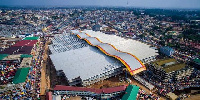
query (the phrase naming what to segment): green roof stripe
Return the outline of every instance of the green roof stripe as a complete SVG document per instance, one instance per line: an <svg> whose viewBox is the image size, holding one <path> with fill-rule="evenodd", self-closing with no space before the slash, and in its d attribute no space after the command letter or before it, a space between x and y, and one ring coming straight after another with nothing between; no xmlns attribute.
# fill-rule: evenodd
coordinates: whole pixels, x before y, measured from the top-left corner
<svg viewBox="0 0 200 100"><path fill-rule="evenodd" d="M27 37L22 40L38 40L39 37Z"/></svg>
<svg viewBox="0 0 200 100"><path fill-rule="evenodd" d="M0 60L2 60L9 55L7 54L0 54Z"/></svg>
<svg viewBox="0 0 200 100"><path fill-rule="evenodd" d="M193 62L200 63L200 59L198 58L197 58L193 60L195 61Z"/></svg>
<svg viewBox="0 0 200 100"><path fill-rule="evenodd" d="M32 55L24 54L20 55L21 58L25 58L34 57Z"/></svg>
<svg viewBox="0 0 200 100"><path fill-rule="evenodd" d="M122 100L136 100L139 89L139 87L134 85L129 85L126 90L125 92L127 92L123 95Z"/></svg>
<svg viewBox="0 0 200 100"><path fill-rule="evenodd" d="M30 68L28 67L24 67L26 68L19 68L15 74L13 81L14 84L16 84L25 82L27 76Z"/></svg>

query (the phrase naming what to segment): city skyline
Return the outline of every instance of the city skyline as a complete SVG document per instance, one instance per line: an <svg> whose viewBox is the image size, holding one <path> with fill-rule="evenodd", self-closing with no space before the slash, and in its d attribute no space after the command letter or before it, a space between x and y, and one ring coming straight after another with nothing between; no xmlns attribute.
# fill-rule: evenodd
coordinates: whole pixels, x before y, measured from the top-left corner
<svg viewBox="0 0 200 100"><path fill-rule="evenodd" d="M200 1L198 0L169 0L165 1L161 0L116 0L83 0L85 1L79 0L43 0L8 0L1 0L0 5L3 6L101 6L103 7L108 6L113 7L111 6L128 7L134 7L151 8L176 8L193 9L200 9Z"/></svg>

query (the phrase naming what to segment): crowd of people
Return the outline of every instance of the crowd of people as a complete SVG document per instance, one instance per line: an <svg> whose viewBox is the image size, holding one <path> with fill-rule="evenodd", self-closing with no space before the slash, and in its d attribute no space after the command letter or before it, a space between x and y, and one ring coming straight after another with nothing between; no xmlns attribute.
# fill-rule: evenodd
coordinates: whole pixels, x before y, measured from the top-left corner
<svg viewBox="0 0 200 100"><path fill-rule="evenodd" d="M200 75L200 71L196 69L195 69L191 75L192 76L187 76L184 78L180 80L176 81L169 81L163 82L155 77L156 76L151 75L150 73L146 74L141 74L140 77L141 77L147 81L148 82L152 84L156 87L157 91L157 93L163 96L166 96L169 92L173 92L177 90L183 90L187 88L194 87L200 87L200 79L199 81Z"/></svg>
<svg viewBox="0 0 200 100"><path fill-rule="evenodd" d="M0 99L11 99L15 100L22 99L32 99L32 95L34 95L34 92L32 90L32 85L30 80L32 76L31 73L32 70L29 70L29 73L27 78L25 82L24 83L14 84L10 85L12 86L8 86L11 88L6 88L5 87L4 92L1 92L0 97Z"/></svg>
<svg viewBox="0 0 200 100"><path fill-rule="evenodd" d="M144 90L140 89L139 90L137 97L137 100L158 100L159 98L159 96L155 96L157 95L150 93L151 94L147 94Z"/></svg>
<svg viewBox="0 0 200 100"><path fill-rule="evenodd" d="M14 77L16 72L19 67L19 63L17 63L8 61L6 62L1 62L0 65L0 78L1 82L0 80L0 85L4 85L12 82L12 80Z"/></svg>
<svg viewBox="0 0 200 100"><path fill-rule="evenodd" d="M34 60L33 58L33 63L35 70L34 69L33 74L35 74L35 76L33 77L35 77L34 81L35 85L34 86L35 92L36 96L35 94L36 97L34 97L40 99L40 86L41 78L41 74L40 69L41 71L41 66L42 62L41 64L43 58L42 57L43 53L43 49L41 45L37 45L36 47L38 48L35 48L35 51L38 51L38 55ZM40 50L37 50L38 49Z"/></svg>
<svg viewBox="0 0 200 100"><path fill-rule="evenodd" d="M31 68L30 69L25 82L23 83L15 84L11 84L10 88L5 88L4 91L0 91L0 99L6 99L19 100L24 99L28 100L37 99L35 98L40 99L40 91L41 71L40 73L42 57L43 52L40 51L43 50L40 46L36 46L32 49L36 52L38 52L38 55L32 57L31 64L31 66L27 66ZM7 76L11 76L10 77L14 76L17 69L18 67L19 69L20 64L8 64L6 65L1 63L0 65L1 71L1 76L5 76L5 80L8 79ZM11 79L8 81L12 81L13 78L9 78ZM8 83L7 81L5 82L2 83L4 84Z"/></svg>

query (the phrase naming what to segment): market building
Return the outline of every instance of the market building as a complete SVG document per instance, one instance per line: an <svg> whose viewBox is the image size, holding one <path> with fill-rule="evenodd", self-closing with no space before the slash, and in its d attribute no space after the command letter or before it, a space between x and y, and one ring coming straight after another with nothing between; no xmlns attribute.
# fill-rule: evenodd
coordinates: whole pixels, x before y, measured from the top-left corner
<svg viewBox="0 0 200 100"><path fill-rule="evenodd" d="M126 90L126 86L125 85L116 87L112 87L108 88L97 89L82 87L65 86L60 85L56 85L54 89L54 96L59 95L66 95L70 96L68 95L73 95L85 97L94 97L98 99L109 99L117 97L119 97L124 94L125 90Z"/></svg>
<svg viewBox="0 0 200 100"><path fill-rule="evenodd" d="M52 62L55 67L56 70L62 70L65 74L66 78L68 81L69 85L82 85L84 86L89 85L94 83L108 78L119 74L123 72L122 70L125 66L120 62L114 58L107 56L101 52L100 51L100 50L87 44L84 40L79 39L77 36L67 33L65 34L58 35L53 38L52 43L49 47L51 53L50 57Z"/></svg>
<svg viewBox="0 0 200 100"><path fill-rule="evenodd" d="M163 81L168 81L179 80L185 77L186 76L190 76L194 69L195 68L187 67L186 64L179 62L177 60L170 58L166 58L168 59L161 59L151 63L151 65L149 69L151 71L156 75L156 77Z"/></svg>

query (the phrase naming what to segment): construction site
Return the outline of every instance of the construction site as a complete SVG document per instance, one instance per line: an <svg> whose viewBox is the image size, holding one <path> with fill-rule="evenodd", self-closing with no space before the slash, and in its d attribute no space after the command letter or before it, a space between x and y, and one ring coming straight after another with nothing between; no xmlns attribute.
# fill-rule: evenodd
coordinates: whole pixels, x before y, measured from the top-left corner
<svg viewBox="0 0 200 100"><path fill-rule="evenodd" d="M89 41L84 41L78 32L79 31L72 31L72 33L67 33L56 35L50 41L45 44L45 53L43 63L43 67L41 70L41 94L45 98L51 94L50 98L61 98L70 97L70 95L64 94L60 95L60 97L56 96L56 93L54 88L58 85L68 86L83 87L95 89L103 89L122 86L123 85L127 86L132 85L136 86L140 88L138 93L142 95L134 97L136 98L142 98L146 95L150 96L155 99L162 98L157 95L152 95L155 90L153 87L149 88L148 86L144 86L144 84L135 79L134 80L134 76L141 71L145 70L144 64L137 58L133 54L122 52L124 56L120 56L113 53L114 51L121 52L121 51L115 48L109 51L109 47L103 48L105 47L97 47L101 45L97 43L92 45L92 40L87 40L90 38L84 39ZM125 55L131 59L135 59L135 63L139 67L130 67L132 66L130 62L125 62L128 61ZM126 90L121 90L122 95ZM119 96L109 97L106 98L114 98ZM90 97L96 98L91 95L87 97ZM109 46L114 47L110 43ZM91 47L95 45L99 45L95 47ZM106 56L107 61L104 60ZM110 62L107 65L106 62ZM71 92L76 90L70 90ZM44 93L50 93L47 95ZM82 95L76 95L82 97ZM97 56L97 58L94 57ZM69 90L64 90L67 91Z"/></svg>

